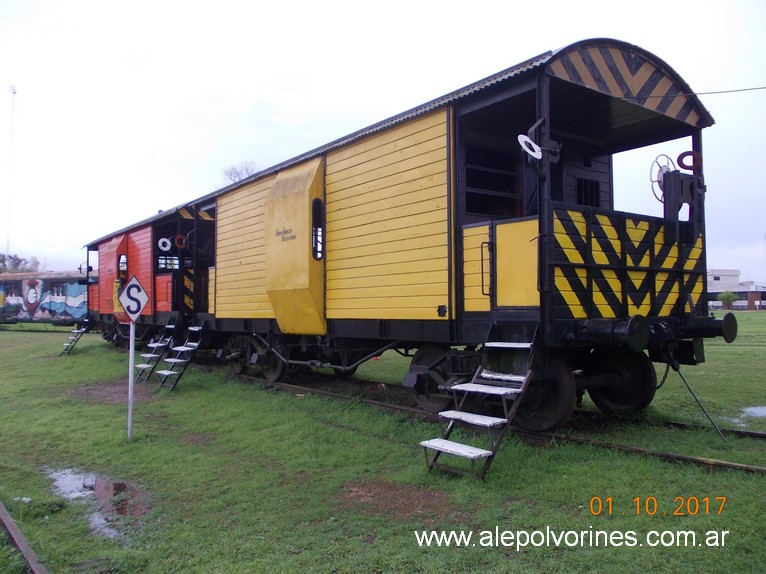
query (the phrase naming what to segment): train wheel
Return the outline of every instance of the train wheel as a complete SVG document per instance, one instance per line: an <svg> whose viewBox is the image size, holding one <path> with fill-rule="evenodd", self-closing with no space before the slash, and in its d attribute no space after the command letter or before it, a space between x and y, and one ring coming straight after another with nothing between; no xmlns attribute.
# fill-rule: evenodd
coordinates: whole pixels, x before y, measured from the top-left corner
<svg viewBox="0 0 766 574"><path fill-rule="evenodd" d="M446 367L446 362L437 363L450 349L439 345L431 344L420 347L411 360L410 371L421 374L427 373L427 383L424 389L416 389L416 402L425 411L434 413L444 410L452 401L452 395L438 389L439 384L448 378Z"/></svg>
<svg viewBox="0 0 766 574"><path fill-rule="evenodd" d="M113 347L118 348L124 348L126 339L116 330L112 335L111 339L111 343Z"/></svg>
<svg viewBox="0 0 766 574"><path fill-rule="evenodd" d="M286 375L288 366L277 354L270 350L266 350L262 355L259 351L259 355L258 364L260 364L263 377L269 382L280 382Z"/></svg>
<svg viewBox="0 0 766 574"><path fill-rule="evenodd" d="M246 336L238 335L231 338L228 342L226 348L226 353L231 371L235 374L242 374L246 371L250 363L250 357L254 349L253 348L250 339Z"/></svg>
<svg viewBox="0 0 766 574"><path fill-rule="evenodd" d="M571 416L576 404L576 387L572 373L566 361L550 352L545 359L542 375L534 373L523 398L514 417L513 422L526 429L538 432L553 430L566 422Z"/></svg>
<svg viewBox="0 0 766 574"><path fill-rule="evenodd" d="M278 382L284 379L288 370L288 364L279 357L272 349L253 339L252 343L258 355L256 363L256 372L269 382Z"/></svg>
<svg viewBox="0 0 766 574"><path fill-rule="evenodd" d="M588 390L590 398L599 409L608 414L625 415L634 414L644 409L650 404L654 397L657 385L656 374L653 364L647 355L642 352L633 352L626 349L600 349L593 352L585 372L586 375L596 375L609 373L618 375L620 381L618 385L609 387Z"/></svg>

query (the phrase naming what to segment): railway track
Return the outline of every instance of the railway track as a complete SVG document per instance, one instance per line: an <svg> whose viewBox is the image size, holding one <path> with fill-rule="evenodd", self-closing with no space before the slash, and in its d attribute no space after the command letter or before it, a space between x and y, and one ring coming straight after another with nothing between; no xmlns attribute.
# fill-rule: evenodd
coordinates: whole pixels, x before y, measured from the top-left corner
<svg viewBox="0 0 766 574"><path fill-rule="evenodd" d="M32 574L48 574L48 572L35 553L17 525L2 503L0 503L0 529L4 530L8 537L9 542L16 548L27 567L28 572Z"/></svg>
<svg viewBox="0 0 766 574"><path fill-rule="evenodd" d="M707 457L701 457L668 452L627 445L623 445L590 439L582 437L560 433L536 433L513 427L511 431L521 435L548 440L553 440L578 444L625 452L645 455L672 462L688 463L713 469L727 469L759 474L766 474L766 467L721 460ZM727 429L723 429L725 433Z"/></svg>
<svg viewBox="0 0 766 574"><path fill-rule="evenodd" d="M683 429L692 430L709 430L710 426L697 423L693 423L678 421L659 419L655 419L650 421L640 421L639 424L648 424L654 426L658 426ZM761 440L766 438L766 432L732 428L721 428L725 435L757 439ZM593 411L579 410L575 412L575 416L587 417L596 422L607 424L614 420L602 413Z"/></svg>
<svg viewBox="0 0 766 574"><path fill-rule="evenodd" d="M346 381L333 384L333 378L320 376L317 384L307 386L293 383L266 383L261 379L243 376L251 382L256 381L274 389L297 394L312 394L340 400L353 400L394 412L403 413L414 417L432 421L438 420L438 414L428 413L417 407L402 404L394 394L401 395L402 399L411 398L411 391L396 386L367 381ZM532 440L546 443L551 441L571 443L652 457L671 462L685 463L717 470L727 469L756 474L766 474L766 467L710 458L656 450L598 440L576 435L571 432L533 432L514 426L510 429L516 435ZM382 388L392 391L389 395L392 400L383 400L330 390L326 388L336 386L340 389L346 389L351 385L356 386ZM707 426L691 423L661 420L653 420L636 424L645 424L694 430L709 430ZM761 440L766 439L766 433L741 429L723 428L723 434ZM590 411L577 411L576 415L582 425L582 418L589 418L597 423L606 423L610 419L603 414Z"/></svg>

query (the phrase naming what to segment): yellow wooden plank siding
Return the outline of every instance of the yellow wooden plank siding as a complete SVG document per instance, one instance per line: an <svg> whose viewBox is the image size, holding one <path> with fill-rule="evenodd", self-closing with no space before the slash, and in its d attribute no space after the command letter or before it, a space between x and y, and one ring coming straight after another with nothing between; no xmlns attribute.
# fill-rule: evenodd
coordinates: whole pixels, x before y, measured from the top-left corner
<svg viewBox="0 0 766 574"><path fill-rule="evenodd" d="M273 318L274 314L266 290L266 276L264 204L276 178L269 177L218 197L216 222L217 248L214 288L215 292L214 306L217 318Z"/></svg>
<svg viewBox="0 0 766 574"><path fill-rule="evenodd" d="M449 269L447 157L447 112L440 111L409 122L328 154L326 165L326 313L328 319L447 319L438 311L449 306Z"/></svg>
<svg viewBox="0 0 766 574"><path fill-rule="evenodd" d="M496 244L495 255L497 262L497 288L496 293L497 305L501 307L526 306L540 306L540 296L537 288L538 282L538 247L539 225L537 219L500 224L496 228Z"/></svg>
<svg viewBox="0 0 766 574"><path fill-rule="evenodd" d="M490 256L488 244L489 240L489 225L463 228L463 255L464 263L463 267L464 297L463 305L465 311L490 311L490 303L489 293L490 285Z"/></svg>
<svg viewBox="0 0 766 574"><path fill-rule="evenodd" d="M208 312L214 315L215 311L215 267L208 267Z"/></svg>

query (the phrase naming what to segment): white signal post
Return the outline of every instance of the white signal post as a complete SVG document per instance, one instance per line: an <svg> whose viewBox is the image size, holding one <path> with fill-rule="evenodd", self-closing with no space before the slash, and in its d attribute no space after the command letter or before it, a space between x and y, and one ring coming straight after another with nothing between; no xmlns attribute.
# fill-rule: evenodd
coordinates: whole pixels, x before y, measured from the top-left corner
<svg viewBox="0 0 766 574"><path fill-rule="evenodd" d="M117 298L130 318L130 325L129 370L128 407L128 441L132 440L134 388L135 354L135 322L149 301L149 297L137 279L134 275Z"/></svg>

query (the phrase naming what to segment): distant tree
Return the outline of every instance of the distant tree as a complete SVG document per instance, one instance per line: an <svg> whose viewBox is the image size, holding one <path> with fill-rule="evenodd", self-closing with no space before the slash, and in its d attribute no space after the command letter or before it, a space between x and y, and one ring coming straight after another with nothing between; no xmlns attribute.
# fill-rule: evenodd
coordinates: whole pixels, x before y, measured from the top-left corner
<svg viewBox="0 0 766 574"><path fill-rule="evenodd" d="M718 294L716 297L717 300L722 302L725 309L731 309L733 302L739 300L739 297L734 293L730 291L726 291Z"/></svg>
<svg viewBox="0 0 766 574"><path fill-rule="evenodd" d="M233 165L223 170L223 173L229 183L235 183L251 175L255 174L258 170L256 163L251 161L241 161L239 164Z"/></svg>
<svg viewBox="0 0 766 574"><path fill-rule="evenodd" d="M15 254L12 255L0 254L0 272L10 273L19 272L38 272L40 269L40 264L36 257L32 257L28 260Z"/></svg>

